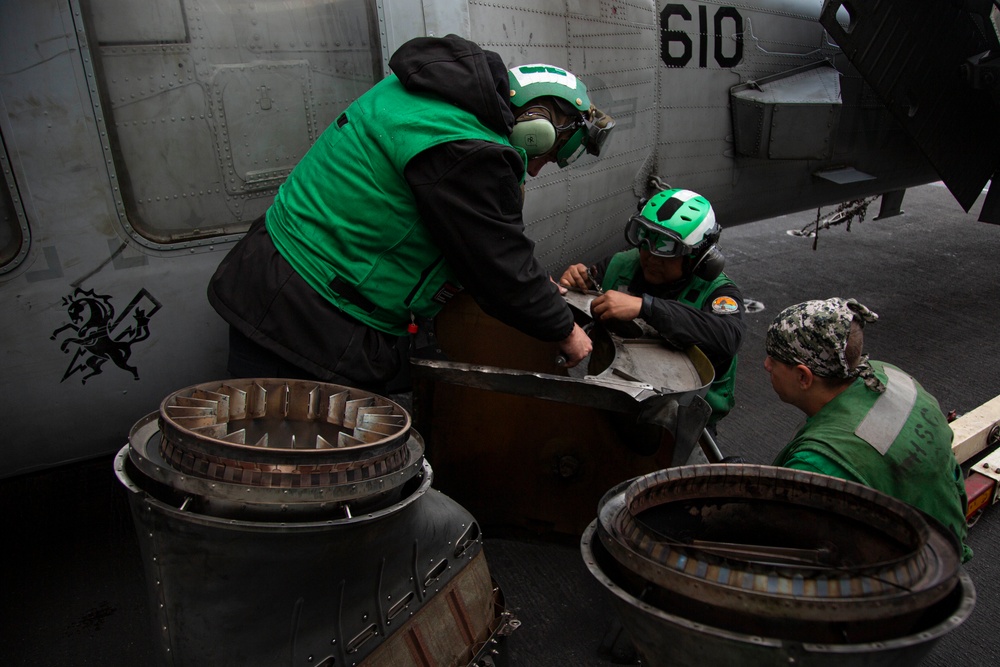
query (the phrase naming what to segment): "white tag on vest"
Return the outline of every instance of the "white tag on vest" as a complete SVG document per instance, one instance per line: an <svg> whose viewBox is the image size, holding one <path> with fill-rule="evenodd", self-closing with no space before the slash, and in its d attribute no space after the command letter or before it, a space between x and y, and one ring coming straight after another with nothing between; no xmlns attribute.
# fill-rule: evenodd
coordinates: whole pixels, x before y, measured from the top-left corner
<svg viewBox="0 0 1000 667"><path fill-rule="evenodd" d="M908 375L890 367L884 367L887 376L886 391L882 393L855 431L855 435L867 442L884 456L888 451L905 424L916 402L917 390L914 380Z"/></svg>

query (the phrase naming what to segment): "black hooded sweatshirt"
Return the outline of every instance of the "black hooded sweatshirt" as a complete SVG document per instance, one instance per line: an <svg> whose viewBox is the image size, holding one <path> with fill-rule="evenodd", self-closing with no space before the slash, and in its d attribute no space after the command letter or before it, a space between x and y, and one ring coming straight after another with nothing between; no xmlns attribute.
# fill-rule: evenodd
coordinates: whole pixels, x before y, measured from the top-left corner
<svg viewBox="0 0 1000 667"><path fill-rule="evenodd" d="M442 144L427 150L410 160L404 175L414 193L422 219L462 283L487 313L530 335L546 341L560 341L570 334L574 322L570 311L534 255L534 244L524 233L522 214L523 194L519 183L526 164L516 150L488 141L466 140ZM498 55L452 34L444 38L417 38L405 44L391 57L389 65L407 90L434 94L476 115L488 128L509 137L515 119L509 105L509 80L506 66Z"/></svg>
<svg viewBox="0 0 1000 667"><path fill-rule="evenodd" d="M422 152L408 162L403 175L413 193L420 216L463 285L487 313L529 335L547 341L566 339L573 329L573 315L534 255L534 244L523 232L521 179L526 165L517 150L488 141L470 139L445 143ZM396 337L368 328L335 308L298 276L273 245L261 220L257 222L221 262L208 287L209 302L239 335L303 370L306 377L373 388L395 376L404 363ZM509 136L515 118L509 106L508 71L500 56L454 34L444 38L417 38L406 43L390 58L390 67L408 91L433 94L474 113L487 127Z"/></svg>

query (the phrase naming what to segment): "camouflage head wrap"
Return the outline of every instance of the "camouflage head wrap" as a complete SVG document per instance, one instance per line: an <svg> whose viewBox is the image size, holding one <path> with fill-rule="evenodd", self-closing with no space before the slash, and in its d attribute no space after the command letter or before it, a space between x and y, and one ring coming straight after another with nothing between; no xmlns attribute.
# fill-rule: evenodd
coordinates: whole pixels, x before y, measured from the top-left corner
<svg viewBox="0 0 1000 667"><path fill-rule="evenodd" d="M878 316L856 300L836 298L808 301L786 308L774 319L767 332L765 345L767 354L775 360L792 365L805 364L815 375L826 378L846 379L861 376L869 388L880 393L885 389L870 367L867 355L862 355L856 367L850 369L845 354L852 321L857 318L860 325L877 320Z"/></svg>

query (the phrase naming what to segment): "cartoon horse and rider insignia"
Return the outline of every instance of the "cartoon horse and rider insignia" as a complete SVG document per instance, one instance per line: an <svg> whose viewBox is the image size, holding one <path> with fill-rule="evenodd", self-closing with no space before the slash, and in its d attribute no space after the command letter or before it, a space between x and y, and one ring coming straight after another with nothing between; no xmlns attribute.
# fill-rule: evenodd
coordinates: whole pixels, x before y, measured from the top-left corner
<svg viewBox="0 0 1000 667"><path fill-rule="evenodd" d="M90 370L80 380L84 385L88 378L101 373L103 364L109 360L122 369L130 372L135 380L140 380L137 368L128 364L133 345L150 337L148 323L153 314L162 306L146 289L141 289L120 316L115 317L115 310L108 295L97 295L94 291L77 288L73 294L62 298L71 322L52 331L50 339L55 340L62 331L71 330L77 334L62 341L60 349L67 354L72 346L78 346L61 381L80 371ZM124 320L130 313L134 322L125 326Z"/></svg>

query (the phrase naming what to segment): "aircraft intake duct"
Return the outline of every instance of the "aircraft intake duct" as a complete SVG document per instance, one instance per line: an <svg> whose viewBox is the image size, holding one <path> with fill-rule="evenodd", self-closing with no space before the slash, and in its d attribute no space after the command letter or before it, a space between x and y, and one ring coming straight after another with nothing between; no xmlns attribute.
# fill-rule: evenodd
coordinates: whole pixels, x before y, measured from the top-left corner
<svg viewBox="0 0 1000 667"><path fill-rule="evenodd" d="M699 666L707 664L860 666L917 664L942 636L962 623L971 614L975 601L974 586L959 564L959 552L949 532L907 504L864 486L826 476L767 466L722 464L673 467L626 481L608 491L599 504L598 516L582 536L581 549L589 571L606 587L644 666Z"/></svg>
<svg viewBox="0 0 1000 667"><path fill-rule="evenodd" d="M163 400L158 411L138 421L115 461L117 477L128 490L144 566L161 665L301 665L305 667L417 665L479 665L496 657L499 640L516 626L489 574L477 521L464 508L431 487L432 469L424 457L424 444L405 409L387 398L346 386L295 380L257 378L200 384L175 392Z"/></svg>

